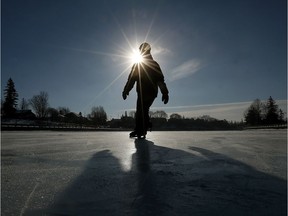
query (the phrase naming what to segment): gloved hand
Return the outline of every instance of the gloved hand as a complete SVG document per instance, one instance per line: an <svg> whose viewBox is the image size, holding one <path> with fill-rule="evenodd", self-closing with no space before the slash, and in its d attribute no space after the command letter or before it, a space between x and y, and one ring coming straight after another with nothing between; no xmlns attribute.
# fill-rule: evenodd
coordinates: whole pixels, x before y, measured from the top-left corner
<svg viewBox="0 0 288 216"><path fill-rule="evenodd" d="M169 100L169 98L168 94L163 94L162 97L162 101L165 103L163 104L167 104Z"/></svg>
<svg viewBox="0 0 288 216"><path fill-rule="evenodd" d="M123 90L122 95L123 99L126 100L127 96L128 95L130 95L124 91Z"/></svg>

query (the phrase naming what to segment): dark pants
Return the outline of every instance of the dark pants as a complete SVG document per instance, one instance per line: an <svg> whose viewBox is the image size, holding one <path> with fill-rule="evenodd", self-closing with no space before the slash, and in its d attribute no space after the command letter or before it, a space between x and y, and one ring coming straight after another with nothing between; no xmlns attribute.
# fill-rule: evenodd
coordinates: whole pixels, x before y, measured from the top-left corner
<svg viewBox="0 0 288 216"><path fill-rule="evenodd" d="M137 102L137 106L135 120L136 118L136 124L135 131L142 134L146 134L147 131L149 127L150 123L149 111L150 107L154 101L155 99L155 97L142 97L140 96L142 95L138 94Z"/></svg>

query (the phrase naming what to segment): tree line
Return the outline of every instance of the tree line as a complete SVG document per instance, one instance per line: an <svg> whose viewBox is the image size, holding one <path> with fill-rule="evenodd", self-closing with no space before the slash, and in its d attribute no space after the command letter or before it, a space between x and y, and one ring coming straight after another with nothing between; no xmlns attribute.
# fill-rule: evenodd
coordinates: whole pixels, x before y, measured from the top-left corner
<svg viewBox="0 0 288 216"><path fill-rule="evenodd" d="M285 114L283 110L279 108L275 100L270 96L266 102L267 103L263 103L260 99L255 99L249 107L245 112L244 115L245 121L247 125L255 126L262 125L268 125L283 124L287 123L287 119L285 118Z"/></svg>
<svg viewBox="0 0 288 216"><path fill-rule="evenodd" d="M77 113L73 112L72 113L68 107L60 107L56 108L50 107L48 102L49 98L48 93L43 91L27 100L23 98L18 107L18 95L13 80L10 78L7 83L4 93L4 101L1 100L1 114L2 118L10 118L33 120L49 121L52 123L70 123L84 126L122 128L134 128L135 116L136 111L125 112L120 119L112 119L107 122L107 114L102 106L95 106L91 108L91 112L86 116L82 116L81 112ZM245 122L230 122L226 120L219 120L206 115L195 118L186 118L176 113L171 114L170 116L164 111L160 110L154 111L150 111L150 115L154 130L212 130L237 129L242 128L246 125L251 126L263 125L282 124L288 123L286 118L285 120L285 114L278 106L273 98L270 96L266 103L261 102L259 99L254 100L244 113ZM30 106L33 111L29 110Z"/></svg>
<svg viewBox="0 0 288 216"><path fill-rule="evenodd" d="M150 111L150 115L152 124L152 130L173 130L178 131L201 130L236 130L244 128L243 122L235 122L224 120L219 120L208 115L204 115L196 118L187 118L176 113L171 114L168 119L168 115L164 112L166 111ZM131 112L128 116L126 111L125 113L120 119L113 119L109 122L109 126L115 128L133 128L135 124L134 125L135 120L134 116L130 114L136 112Z"/></svg>
<svg viewBox="0 0 288 216"><path fill-rule="evenodd" d="M38 120L56 122L70 123L87 125L92 126L96 126L105 125L107 118L107 114L102 106L92 107L90 113L86 117L82 116L81 112L77 113L71 112L68 107L62 107L54 108L49 106L49 97L48 93L44 91L40 91L39 95L34 95L32 98L27 100L23 97L18 107L18 93L16 90L14 82L10 77L7 83L6 88L4 90L4 101L1 100L1 114L2 118L6 119L10 119L17 118L15 119ZM30 106L33 111L29 110Z"/></svg>

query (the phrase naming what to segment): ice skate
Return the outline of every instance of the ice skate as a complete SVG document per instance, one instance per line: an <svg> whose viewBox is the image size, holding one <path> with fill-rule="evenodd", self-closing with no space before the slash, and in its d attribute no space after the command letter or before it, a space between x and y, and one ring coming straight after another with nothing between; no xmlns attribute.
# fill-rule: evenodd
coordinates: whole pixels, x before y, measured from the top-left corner
<svg viewBox="0 0 288 216"><path fill-rule="evenodd" d="M147 132L140 132L134 131L130 133L129 136L131 138L145 139L146 137Z"/></svg>
<svg viewBox="0 0 288 216"><path fill-rule="evenodd" d="M130 138L137 137L137 131L134 131L130 133L129 136Z"/></svg>

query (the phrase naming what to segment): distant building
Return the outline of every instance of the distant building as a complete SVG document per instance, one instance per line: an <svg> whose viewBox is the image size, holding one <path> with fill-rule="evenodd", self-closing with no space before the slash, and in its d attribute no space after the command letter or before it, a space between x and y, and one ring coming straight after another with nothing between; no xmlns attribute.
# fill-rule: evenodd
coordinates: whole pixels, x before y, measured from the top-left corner
<svg viewBox="0 0 288 216"><path fill-rule="evenodd" d="M16 114L15 112L16 118L21 119L25 119L29 120L27 119L31 120L36 119L36 115L30 110L16 110Z"/></svg>
<svg viewBox="0 0 288 216"><path fill-rule="evenodd" d="M65 117L64 121L72 123L80 123L83 117L78 114L74 112L70 112L66 114L65 113Z"/></svg>

